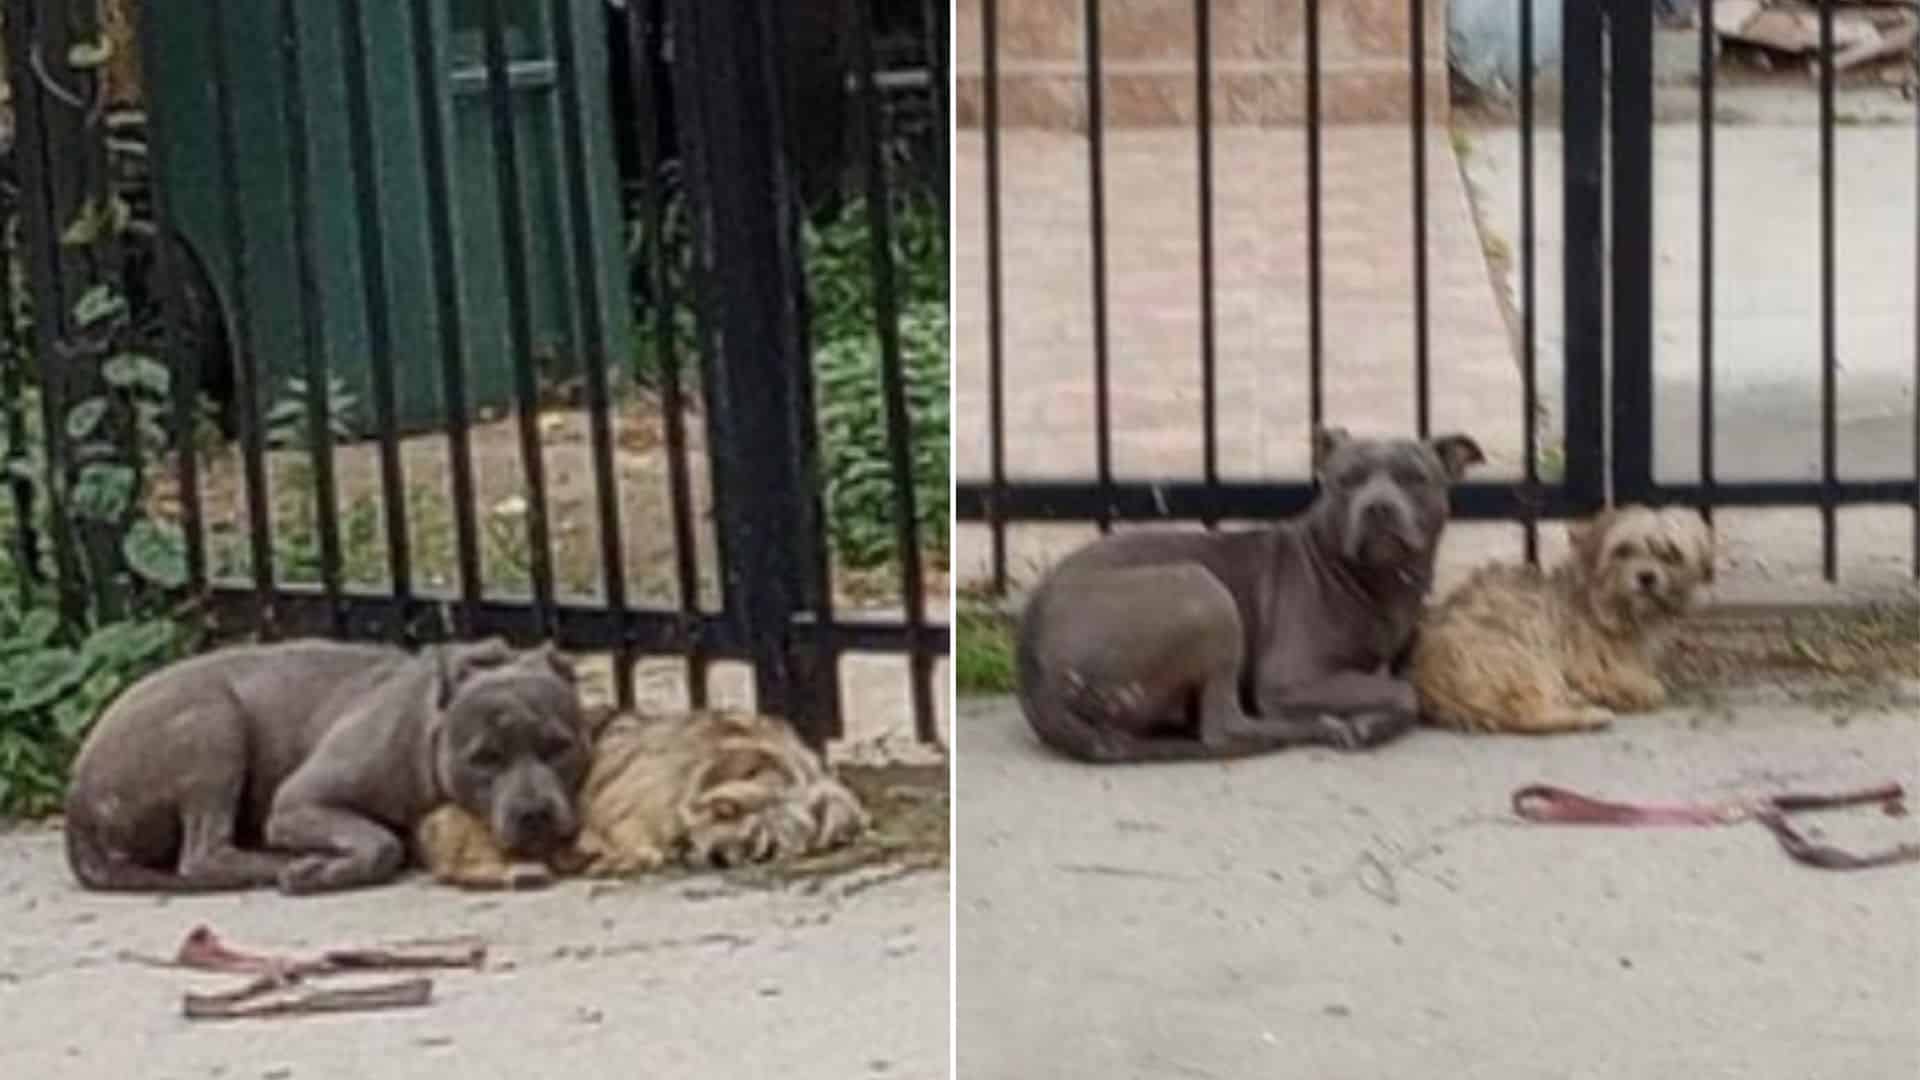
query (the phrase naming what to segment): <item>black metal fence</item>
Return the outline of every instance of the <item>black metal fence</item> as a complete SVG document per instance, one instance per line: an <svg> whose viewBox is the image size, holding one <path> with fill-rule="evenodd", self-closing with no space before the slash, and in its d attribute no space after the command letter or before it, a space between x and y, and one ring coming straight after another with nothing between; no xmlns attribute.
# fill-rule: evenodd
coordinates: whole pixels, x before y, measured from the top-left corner
<svg viewBox="0 0 1920 1080"><path fill-rule="evenodd" d="M844 653L897 654L909 659L915 731L937 742L931 667L948 648L946 628L929 615L914 425L901 347L897 214L915 200L945 197L915 181L890 118L911 111L878 71L876 21L874 0L836 7L825 31L843 50L827 81L857 121L842 185L868 242L862 275L894 535L892 600L853 611L839 603L821 456L809 285L787 101L794 84L781 5L759 0L602 0L212 3L146 2L138 7L145 99L137 111L103 100L107 47L92 4L17 2L4 12L11 107L5 390L12 550L24 584L47 582L76 626L154 595L198 605L223 632L416 640L493 634L612 654L619 702L634 702L636 660L683 657L691 703L705 705L710 662L749 661L760 708L786 715L816 743L841 733L837 670ZM634 500L627 439L658 443L660 500ZM510 505L485 505L493 433L511 449ZM581 521L555 519L556 483L584 490ZM945 75L920 80L921 112L945 117ZM657 554L659 589L638 586L635 544ZM221 483L244 500L231 522L209 507ZM559 453L554 431L582 422L584 451ZM939 44L917 63L944 73L944 29ZM514 418L510 433L492 419L489 394ZM500 546L512 548L513 579L502 582ZM356 571L356 545L371 549L372 572ZM289 550L289 501L303 534ZM934 153L922 131L906 158ZM368 497L342 509L350 480ZM574 567L556 559L576 532Z"/></svg>
<svg viewBox="0 0 1920 1080"><path fill-rule="evenodd" d="M1530 0L1515 0L1523 75L1516 89L1520 148L1517 316L1523 465L1517 481L1465 482L1453 495L1456 517L1523 522L1527 559L1537 560L1539 519L1584 515L1611 503L1679 503L1703 507L1811 507L1822 515L1822 566L1829 582L1836 577L1835 511L1846 505L1911 505L1915 511L1913 573L1920 578L1920 416L1914 420L1912 470L1868 478L1842 478L1836 464L1837 309L1835 195L1836 130L1833 4L1819 5L1820 443L1818 479L1721 480L1715 463L1715 29L1712 0L1702 0L1699 14L1700 266L1698 480L1673 482L1655 476L1654 10L1649 0L1564 4L1559 128L1563 146L1564 436L1564 463L1544 477L1540 454L1538 362L1535 11ZM983 144L987 385L988 475L958 479L955 516L991 527L993 585L1003 590L1008 582L1006 527L1017 522L1097 522L1104 532L1114 521L1260 519L1297 512L1314 496L1311 477L1264 481L1224 481L1219 470L1216 275L1215 13L1209 0L1192 4L1198 185L1200 364L1203 465L1199 477L1119 479L1111 455L1107 252L1114 215L1107 191L1108 126L1103 103L1101 2L1086 0L1082 15L1091 269L1095 474L1081 481L1010 478L1007 468L1004 207L1000 32L1009 1L981 0L981 132ZM1430 354L1428 18L1423 0L1410 0L1408 12L1412 176L1406 243L1412 254L1414 412L1420 436L1430 433ZM1308 409L1313 427L1323 420L1325 335L1323 191L1324 119L1321 4L1300 4L1304 55ZM1915 343L1915 393L1920 393L1920 342ZM1920 220L1908 227L1920 253Z"/></svg>

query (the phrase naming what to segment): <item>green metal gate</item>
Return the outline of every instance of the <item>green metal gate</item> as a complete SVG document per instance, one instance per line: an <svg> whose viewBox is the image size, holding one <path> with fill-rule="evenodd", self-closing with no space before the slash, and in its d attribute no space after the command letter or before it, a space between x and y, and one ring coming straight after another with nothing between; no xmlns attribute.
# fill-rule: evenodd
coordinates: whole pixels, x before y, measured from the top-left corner
<svg viewBox="0 0 1920 1080"><path fill-rule="evenodd" d="M154 111L167 117L152 152L166 154L174 226L204 261L227 312L246 318L257 361L261 409L287 394L287 381L304 371L303 319L315 304L328 369L361 403L370 400L374 359L350 141L348 72L342 49L342 5L338 0L302 1L298 28L309 168L305 186L319 273L311 296L299 288L290 128L282 104L286 75L279 5L218 0L227 43L234 135L241 152L234 163L244 261L231 243L218 148L218 109L210 78L213 23L206 0L148 0L158 55L150 59ZM503 411L513 402L513 362L502 233L480 32L483 2L446 0L435 5L433 51L445 73L437 125L423 125L412 83L414 47L407 4L363 3L373 166L377 199L380 289L391 341L398 422L402 430L434 429L444 422L433 260L429 249L426 129L445 132L458 259L469 412ZM554 33L570 34L583 85L606 85L607 59L598 4L567 4L571 25L551 26L548 5L516 4L508 41L535 363L550 375L578 374L583 304L597 304L616 370L631 350L614 150L605 94L583 94L588 200L600 280L577 283L564 246L571 188L562 169ZM372 430L372 418L363 406L352 419L361 430Z"/></svg>

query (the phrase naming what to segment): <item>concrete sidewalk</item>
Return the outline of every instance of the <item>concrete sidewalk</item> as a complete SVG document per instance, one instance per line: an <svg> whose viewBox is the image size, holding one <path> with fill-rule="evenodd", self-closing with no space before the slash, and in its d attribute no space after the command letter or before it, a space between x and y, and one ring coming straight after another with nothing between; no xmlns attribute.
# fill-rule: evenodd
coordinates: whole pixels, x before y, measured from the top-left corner
<svg viewBox="0 0 1920 1080"><path fill-rule="evenodd" d="M728 885L716 877L615 886L571 882L540 893L481 896L413 881L339 896L290 900L271 894L166 898L87 895L71 884L56 830L33 826L0 831L0 1077L49 1080L137 1077L143 1080L362 1080L375 1077L646 1078L653 1080L759 1077L799 1080L944 1080L948 1065L948 892L945 872L899 876L881 867L807 888L764 891ZM304 955L322 949L474 934L491 947L487 971L436 973L435 1001L422 1010L196 1024L179 1016L182 991L230 989L240 979L149 967L122 955L170 956L189 929L203 922L239 946Z"/></svg>
<svg viewBox="0 0 1920 1080"><path fill-rule="evenodd" d="M1526 782L1552 781L1600 794L1668 801L1896 778L1920 783L1920 746L1911 696L1899 709L1837 723L1830 710L1778 705L1710 715L1678 710L1625 723L1613 734L1553 739L1469 738L1424 731L1371 756L1311 751L1231 764L1092 769L1042 754L1010 701L963 703L959 722L958 1059L967 1080L1158 1078L1383 1080L1387 1078L1789 1080L1848 1077L1900 1080L1920 1074L1920 867L1828 875L1789 862L1764 829L1582 830L1522 826L1505 820L1509 792ZM1862 847L1920 836L1915 821L1849 811L1819 821L1839 844Z"/></svg>

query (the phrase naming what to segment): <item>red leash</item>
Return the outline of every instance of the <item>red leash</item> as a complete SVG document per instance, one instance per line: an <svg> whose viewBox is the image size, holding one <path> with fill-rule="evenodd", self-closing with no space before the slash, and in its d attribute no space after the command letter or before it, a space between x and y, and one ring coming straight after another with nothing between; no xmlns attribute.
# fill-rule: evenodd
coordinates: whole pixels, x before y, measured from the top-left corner
<svg viewBox="0 0 1920 1080"><path fill-rule="evenodd" d="M1750 820L1766 825L1789 856L1804 864L1829 870L1858 870L1920 861L1920 844L1906 843L1872 854L1857 855L1810 840L1793 828L1787 815L1801 811L1874 804L1891 816L1904 815L1904 789L1896 782L1870 788L1834 793L1786 793L1718 804L1633 804L1601 800L1549 785L1530 785L1515 792L1511 800L1514 813L1524 821L1547 824L1642 826L1720 826Z"/></svg>

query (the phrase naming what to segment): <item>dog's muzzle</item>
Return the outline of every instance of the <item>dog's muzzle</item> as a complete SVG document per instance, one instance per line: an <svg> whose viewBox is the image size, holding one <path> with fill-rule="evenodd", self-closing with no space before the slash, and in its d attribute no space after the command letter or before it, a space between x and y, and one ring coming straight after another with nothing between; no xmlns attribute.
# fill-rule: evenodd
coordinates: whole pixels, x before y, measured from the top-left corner
<svg viewBox="0 0 1920 1080"><path fill-rule="evenodd" d="M1403 496L1390 487L1385 490L1367 489L1356 495L1350 510L1344 545L1346 557L1357 561L1364 555L1373 556L1373 561L1391 562L1418 554L1427 547L1427 538L1414 522L1415 515Z"/></svg>

